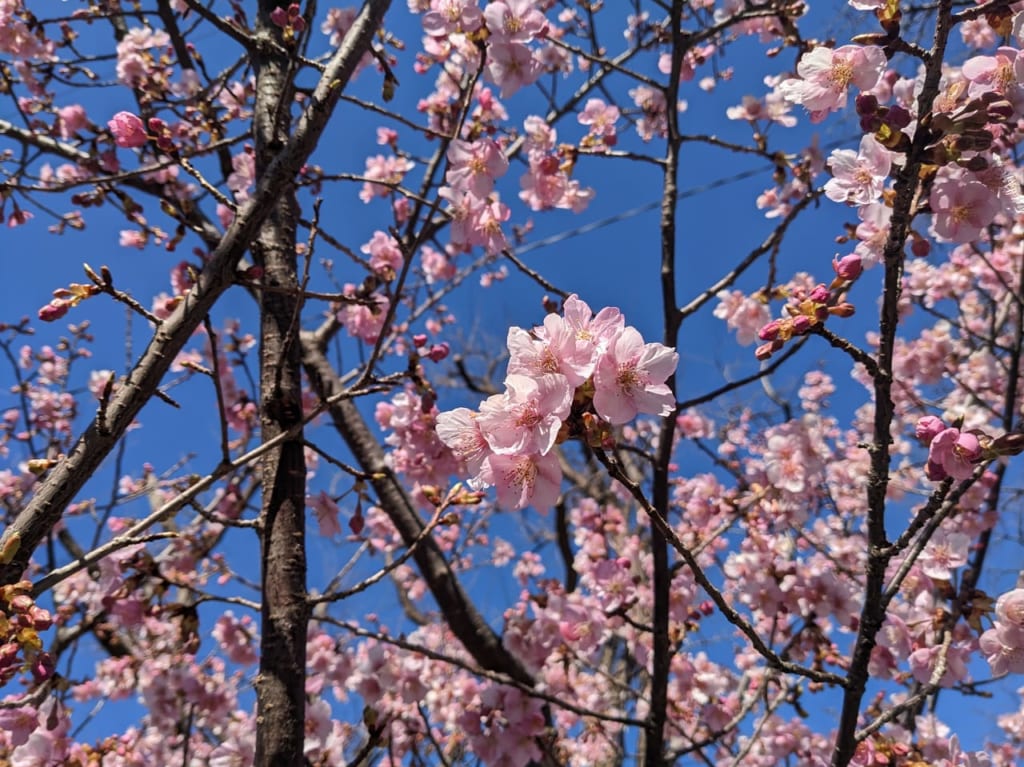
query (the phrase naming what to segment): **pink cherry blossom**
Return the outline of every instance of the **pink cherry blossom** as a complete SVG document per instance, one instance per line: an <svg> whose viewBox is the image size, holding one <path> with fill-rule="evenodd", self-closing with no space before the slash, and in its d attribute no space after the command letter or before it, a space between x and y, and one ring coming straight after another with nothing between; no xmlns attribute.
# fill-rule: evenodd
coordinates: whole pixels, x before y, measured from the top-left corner
<svg viewBox="0 0 1024 767"><path fill-rule="evenodd" d="M555 505L559 495L562 475L558 460L554 454L543 455L500 455L494 454L485 460L481 477L486 483L495 486L499 504L516 510L530 505L540 511L545 511Z"/></svg>
<svg viewBox="0 0 1024 767"><path fill-rule="evenodd" d="M671 415L675 407L675 399L670 388L663 382L675 372L679 354L659 343L645 343L636 328L626 327L610 344L596 367L594 378L594 406L600 416L614 425L629 422L640 412L661 416Z"/></svg>
<svg viewBox="0 0 1024 767"><path fill-rule="evenodd" d="M831 111L837 110L845 106L850 84L863 91L873 88L884 70L887 61L883 50L877 46L848 45L834 49L818 46L802 56L797 66L798 78L790 78L779 83L778 90L788 101L802 105L811 113L812 122L819 122Z"/></svg>
<svg viewBox="0 0 1024 767"><path fill-rule="evenodd" d="M108 126L118 146L126 148L137 148L143 146L150 140L141 118L136 115L125 110L114 115L108 122Z"/></svg>
<svg viewBox="0 0 1024 767"><path fill-rule="evenodd" d="M873 202L881 195L891 167L891 154L871 135L864 135L861 140L859 151L845 150L834 150L828 163L833 175L824 188L826 196L833 201L863 205Z"/></svg>
<svg viewBox="0 0 1024 767"><path fill-rule="evenodd" d="M547 22L543 14L537 9L535 0L493 0L487 4L483 13L492 43L526 43L544 35L547 28Z"/></svg>
<svg viewBox="0 0 1024 767"><path fill-rule="evenodd" d="M498 86L502 99L510 96L522 88L535 82L542 72L542 66L528 47L522 44L513 42L493 42L487 46L487 60L486 71L488 78Z"/></svg>
<svg viewBox="0 0 1024 767"><path fill-rule="evenodd" d="M583 111L578 114L577 119L580 124L588 127L590 136L603 139L608 144L615 143L608 140L615 137L616 133L615 123L619 120L621 113L617 106L606 104L603 100L596 98L587 99Z"/></svg>
<svg viewBox="0 0 1024 767"><path fill-rule="evenodd" d="M452 186L471 193L477 197L484 198L493 190L496 179L504 175L509 166L508 160L501 148L494 140L483 139L472 142L457 140L452 141L447 152L449 166L446 176L447 182Z"/></svg>
<svg viewBox="0 0 1024 767"><path fill-rule="evenodd" d="M506 392L489 398L482 403L478 423L482 433L492 451L501 455L529 453L547 454L553 446L562 422L568 415L572 399L572 390L564 376L549 374L535 378L513 373L505 380Z"/></svg>
<svg viewBox="0 0 1024 767"><path fill-rule="evenodd" d="M466 470L470 476L478 475L484 460L492 453L488 443L481 431L478 421L478 414L466 408L457 408L453 410L439 413L436 418L436 428L438 436L453 452L457 458L465 464ZM471 480L471 485L476 486Z"/></svg>
<svg viewBox="0 0 1024 767"><path fill-rule="evenodd" d="M424 30L427 34L436 37L445 37L457 32L470 33L480 28L483 20L483 15L478 6L477 0L432 0L430 4L431 9L424 16L422 21Z"/></svg>
<svg viewBox="0 0 1024 767"><path fill-rule="evenodd" d="M978 239L983 229L991 223L999 209L998 197L989 187L977 181L955 178L939 180L933 185L929 200L933 215L933 228L936 236L942 240L963 243Z"/></svg>
<svg viewBox="0 0 1024 767"><path fill-rule="evenodd" d="M974 473L974 462L981 457L982 452L978 437L969 432L962 432L956 428L947 428L937 434L930 442L928 461L931 479L942 479L948 476L958 480L965 480Z"/></svg>

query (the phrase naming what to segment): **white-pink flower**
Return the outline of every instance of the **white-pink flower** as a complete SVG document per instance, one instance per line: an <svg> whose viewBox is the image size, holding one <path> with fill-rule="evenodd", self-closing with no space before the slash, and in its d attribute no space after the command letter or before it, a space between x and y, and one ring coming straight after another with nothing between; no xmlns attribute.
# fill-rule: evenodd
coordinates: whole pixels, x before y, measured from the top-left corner
<svg viewBox="0 0 1024 767"><path fill-rule="evenodd" d="M671 389L664 383L675 371L678 361L678 353L659 343L645 343L636 328L626 327L609 345L597 364L594 376L594 406L600 416L613 424L623 424L633 419L639 412L662 416L670 415L675 407L675 399Z"/></svg>
<svg viewBox="0 0 1024 767"><path fill-rule="evenodd" d="M523 87L530 85L537 80L544 68L527 46L517 43L491 42L487 48L487 62L486 71L488 78L499 87L501 98L509 97Z"/></svg>
<svg viewBox="0 0 1024 767"><path fill-rule="evenodd" d="M493 0L487 4L483 14L492 42L503 43L526 43L545 34L547 29L546 17L535 6L535 0Z"/></svg>
<svg viewBox="0 0 1024 767"><path fill-rule="evenodd" d="M456 409L439 413L436 417L436 431L438 436L466 466L467 472L474 477L479 474L484 460L492 453L477 423L477 413L467 408L456 408ZM471 479L471 485L476 486Z"/></svg>
<svg viewBox="0 0 1024 767"><path fill-rule="evenodd" d="M108 122L108 126L118 146L125 148L135 148L143 146L148 142L149 138L142 120L136 115L125 110L114 115Z"/></svg>
<svg viewBox="0 0 1024 767"><path fill-rule="evenodd" d="M485 462L481 475L485 482L495 487L499 504L516 509L531 506L540 511L549 509L557 502L561 483L561 469L556 455L550 453L546 455L492 455Z"/></svg>
<svg viewBox="0 0 1024 767"><path fill-rule="evenodd" d="M849 45L834 49L821 46L816 47L802 57L797 66L798 78L790 78L779 83L778 90L788 101L803 105L811 114L812 123L821 121L827 113L842 108L846 103L849 86L853 85L862 91L869 90L876 85L884 70L887 62L884 51L878 46Z"/></svg>
<svg viewBox="0 0 1024 767"><path fill-rule="evenodd" d="M553 446L564 419L568 416L572 401L572 390L564 376L549 374L535 378L518 374L510 374L505 381L506 392L489 398L482 403L477 421L484 437L492 451L501 455L532 453L546 455Z"/></svg>
<svg viewBox="0 0 1024 767"><path fill-rule="evenodd" d="M933 186L929 200L933 215L933 228L935 236L945 241L964 243L978 239L982 230L990 224L1000 208L997 195L983 183L962 178L947 178L937 181Z"/></svg>
<svg viewBox="0 0 1024 767"><path fill-rule="evenodd" d="M871 134L862 137L858 153L851 150L833 150L828 163L834 177L825 184L824 190L827 197L836 202L862 205L874 202L881 194L891 168L891 154Z"/></svg>

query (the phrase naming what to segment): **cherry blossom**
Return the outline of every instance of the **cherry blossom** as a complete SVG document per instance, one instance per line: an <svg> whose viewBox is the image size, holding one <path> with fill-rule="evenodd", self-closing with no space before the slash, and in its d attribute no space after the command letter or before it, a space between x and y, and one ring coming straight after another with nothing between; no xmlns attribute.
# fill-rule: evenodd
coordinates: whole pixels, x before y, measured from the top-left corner
<svg viewBox="0 0 1024 767"><path fill-rule="evenodd" d="M780 94L790 102L801 104L810 112L812 122L820 122L830 112L842 108L846 103L849 85L853 85L862 91L869 90L875 86L885 67L886 59L882 49L876 46L851 46L832 49L819 46L802 56L797 66L798 78L790 78L779 83L777 87Z"/></svg>
<svg viewBox="0 0 1024 767"><path fill-rule="evenodd" d="M607 350L596 366L594 376L594 405L599 415L614 424L621 424L633 419L640 412L664 417L674 412L675 404L672 390L663 382L674 373L678 362L678 353L658 343L645 343L637 330L627 326L609 345Z"/></svg>
<svg viewBox="0 0 1024 767"><path fill-rule="evenodd" d="M862 205L874 202L882 193L885 181L891 169L891 156L889 151L883 147L870 135L866 135L862 138L859 151L855 153L851 150L834 150L828 163L834 177L825 184L825 195L834 201Z"/></svg>
<svg viewBox="0 0 1024 767"><path fill-rule="evenodd" d="M113 135L118 146L126 148L135 148L143 146L148 143L149 137L141 119L132 113L123 111L114 115L108 123L108 127Z"/></svg>

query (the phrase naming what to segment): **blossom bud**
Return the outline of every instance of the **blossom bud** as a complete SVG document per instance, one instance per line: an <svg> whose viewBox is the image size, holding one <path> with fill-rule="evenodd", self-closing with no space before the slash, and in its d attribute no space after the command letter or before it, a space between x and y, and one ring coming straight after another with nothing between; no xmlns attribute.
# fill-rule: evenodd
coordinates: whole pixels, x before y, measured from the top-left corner
<svg viewBox="0 0 1024 767"><path fill-rule="evenodd" d="M930 444L933 438L947 428L943 421L937 417L933 416L925 416L918 420L915 429L915 435L918 440L926 444Z"/></svg>
<svg viewBox="0 0 1024 767"><path fill-rule="evenodd" d="M799 315L793 318L792 323L793 333L796 335L802 335L807 333L810 329L812 324L810 318L804 315Z"/></svg>
<svg viewBox="0 0 1024 767"><path fill-rule="evenodd" d="M422 348L426 344L428 340L428 336L425 334L417 334L412 337L413 343L416 349Z"/></svg>
<svg viewBox="0 0 1024 767"><path fill-rule="evenodd" d="M879 104L877 97L869 93L861 93L856 98L856 108L857 114L862 116L873 115L878 108Z"/></svg>
<svg viewBox="0 0 1024 767"><path fill-rule="evenodd" d="M283 28L287 26L288 22L288 15L286 9L280 6L276 6L270 14L270 20L277 26Z"/></svg>
<svg viewBox="0 0 1024 767"><path fill-rule="evenodd" d="M442 343L432 345L427 355L426 356L434 362L439 362L445 359L450 354L450 345L446 342L440 342Z"/></svg>
<svg viewBox="0 0 1024 767"><path fill-rule="evenodd" d="M755 357L760 361L764 361L770 358L773 353L779 350L783 347L784 343L781 339L776 339L758 347L755 351Z"/></svg>
<svg viewBox="0 0 1024 767"><path fill-rule="evenodd" d="M863 263L861 257L855 254L850 254L840 259L834 258L832 263L835 273L841 278L845 280L852 281L857 279L863 271Z"/></svg>
<svg viewBox="0 0 1024 767"><path fill-rule="evenodd" d="M41 321L50 322L55 321L66 315L71 305L65 300L55 298L38 311L38 316Z"/></svg>
<svg viewBox="0 0 1024 767"><path fill-rule="evenodd" d="M947 478L947 474L945 470L940 464L930 461L926 464L925 473L926 477L931 481L941 481Z"/></svg>
<svg viewBox="0 0 1024 767"><path fill-rule="evenodd" d="M758 332L758 337L763 341L774 341L778 336L781 324L779 320L772 320L761 328Z"/></svg>
<svg viewBox="0 0 1024 767"><path fill-rule="evenodd" d="M830 293L827 287L822 284L818 284L811 292L808 299L817 303L827 303L830 298Z"/></svg>
<svg viewBox="0 0 1024 767"><path fill-rule="evenodd" d="M918 237L919 238L914 238L911 244L911 251L914 256L919 257L925 257L929 255L930 251L930 243L925 239Z"/></svg>
<svg viewBox="0 0 1024 767"><path fill-rule="evenodd" d="M829 312L831 315L845 318L851 316L855 313L855 309L854 305L848 302L842 302L834 306L829 308Z"/></svg>
<svg viewBox="0 0 1024 767"><path fill-rule="evenodd" d="M898 105L890 106L885 115L885 122L893 128L899 130L908 126L912 121L912 117L909 111L905 108Z"/></svg>

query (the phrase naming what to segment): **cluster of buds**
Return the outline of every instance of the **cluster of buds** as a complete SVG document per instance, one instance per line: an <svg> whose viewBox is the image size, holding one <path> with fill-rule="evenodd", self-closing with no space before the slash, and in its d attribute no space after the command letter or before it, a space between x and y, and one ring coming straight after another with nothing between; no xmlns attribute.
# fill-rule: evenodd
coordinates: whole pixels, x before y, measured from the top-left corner
<svg viewBox="0 0 1024 767"><path fill-rule="evenodd" d="M35 604L31 596L32 584L24 580L11 585L0 586L0 684L6 684L20 670L30 670L36 681L44 681L54 673L54 664L49 654L42 649L42 642L39 632L49 629L53 622L49 612Z"/></svg>
<svg viewBox="0 0 1024 767"><path fill-rule="evenodd" d="M173 153L175 149L174 139L172 131L165 121L159 118L153 117L149 119L147 124L150 132L150 137L156 144L158 148L167 153Z"/></svg>
<svg viewBox="0 0 1024 767"><path fill-rule="evenodd" d="M903 152L910 148L910 137L902 130L910 125L913 119L909 111L900 105L881 106L876 96L869 93L862 93L856 99L856 110L860 120L861 129L867 133L873 133L876 140L889 150Z"/></svg>
<svg viewBox="0 0 1024 767"><path fill-rule="evenodd" d="M427 347L428 339L427 334L415 334L412 339L414 346L419 352L419 356L427 358L434 362L440 362L449 356L450 352L450 346L447 342L435 343Z"/></svg>
<svg viewBox="0 0 1024 767"><path fill-rule="evenodd" d="M58 289L53 292L54 298L47 304L38 310L39 319L46 322L55 321L66 315L69 309L75 306L83 300L96 295L102 292L101 288L96 285L90 285L73 283L67 288Z"/></svg>
<svg viewBox="0 0 1024 767"><path fill-rule="evenodd" d="M918 421L915 431L916 438L930 449L925 471L927 478L932 481L941 481L949 477L961 481L972 476L976 465L1004 456L1017 455L1024 451L1024 434L1010 432L995 439L980 429L961 430L959 423L948 427L939 417L925 416Z"/></svg>
<svg viewBox="0 0 1024 767"><path fill-rule="evenodd" d="M286 8L278 6L270 14L270 21L283 30L283 38L286 43L294 43L306 28L306 22L301 13L301 9L299 3L292 3Z"/></svg>
<svg viewBox="0 0 1024 767"><path fill-rule="evenodd" d="M851 255L832 261L836 277L829 287L819 284L805 295L795 295L792 302L785 307L787 317L770 321L758 330L758 336L764 343L755 350L756 359L763 361L769 359L772 354L782 349L785 343L794 337L809 334L815 326L822 325L830 315L848 317L854 314L854 306L841 298L851 283L859 277L863 268L859 256Z"/></svg>
<svg viewBox="0 0 1024 767"><path fill-rule="evenodd" d="M939 166L960 161L963 153L971 153L974 162L981 158L974 159L973 153L984 152L991 148L994 138L992 126L1015 120L1016 110L1007 98L994 91L987 91L951 112L933 114L930 119L921 120L923 126L931 129L940 140L927 149L926 162ZM950 87L954 92L952 96L959 96L967 87L967 83L959 83Z"/></svg>

